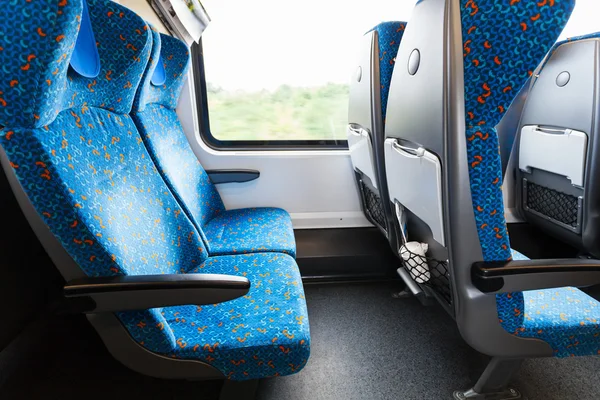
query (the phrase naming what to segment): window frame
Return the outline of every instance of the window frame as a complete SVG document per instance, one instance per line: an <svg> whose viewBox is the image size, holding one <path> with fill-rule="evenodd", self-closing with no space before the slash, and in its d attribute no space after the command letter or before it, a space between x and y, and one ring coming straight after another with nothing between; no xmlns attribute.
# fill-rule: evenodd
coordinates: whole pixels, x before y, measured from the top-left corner
<svg viewBox="0 0 600 400"><path fill-rule="evenodd" d="M205 144L213 150L222 151L286 151L313 150L348 150L348 140L335 140L331 139L323 140L219 140L212 133L210 127L210 113L209 109L202 40L201 38L199 43L195 43L191 46L192 70L195 96L200 135Z"/></svg>

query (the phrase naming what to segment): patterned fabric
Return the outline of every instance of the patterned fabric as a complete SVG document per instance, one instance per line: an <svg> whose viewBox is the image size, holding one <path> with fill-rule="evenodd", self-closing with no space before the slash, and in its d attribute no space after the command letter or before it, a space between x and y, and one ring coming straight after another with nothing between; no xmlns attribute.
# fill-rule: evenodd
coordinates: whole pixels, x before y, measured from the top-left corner
<svg viewBox="0 0 600 400"><path fill-rule="evenodd" d="M288 213L280 209L268 208L232 210L227 211L215 186L210 180L191 147L178 119L175 109L189 65L189 55L185 44L177 39L161 34L153 33L154 41L160 41L160 58L164 63L167 79L164 85L157 87L151 83L151 78L159 56L155 46L152 57L155 61L145 73L142 85L133 108L139 110L133 114L133 118L143 138L148 150L170 188L200 233L208 249L210 255L220 255L272 251L287 253L295 257L296 250L291 219Z"/></svg>
<svg viewBox="0 0 600 400"><path fill-rule="evenodd" d="M143 111L146 103L144 99L150 96L150 92L153 88L151 82L152 74L161 58L160 57L162 47L161 34L157 31L155 27L149 24L152 36L152 47L150 57L135 96L133 105L131 111L133 115L136 112Z"/></svg>
<svg viewBox="0 0 600 400"><path fill-rule="evenodd" d="M528 257L517 251L513 249L511 249L512 259L514 261L526 261L530 260Z"/></svg>
<svg viewBox="0 0 600 400"><path fill-rule="evenodd" d="M213 219L203 228L208 240L208 247L211 255L219 255L241 253L273 251L285 253L295 257L295 240L290 216L286 211L276 208L252 208L246 209L229 210Z"/></svg>
<svg viewBox="0 0 600 400"><path fill-rule="evenodd" d="M160 104L147 104L144 111L131 115L142 135L146 147L170 188L177 198L189 217L194 220L200 233L207 244L210 242L206 236L203 228L212 219L226 212L219 194L191 148L174 110L167 108ZM210 247L208 251L212 254Z"/></svg>
<svg viewBox="0 0 600 400"><path fill-rule="evenodd" d="M154 352L182 359L193 359L205 362L224 372L229 379L242 380L292 374L298 372L307 362L310 350L309 326L301 279L294 260L287 255L275 253L253 254L210 258L207 262L190 272L225 274L253 277L250 292L244 297L225 303L207 306L170 307L162 309L161 314L167 322L165 329L173 341L167 342L151 328L151 323L142 314L129 320L128 328L135 339Z"/></svg>
<svg viewBox="0 0 600 400"><path fill-rule="evenodd" d="M503 210L504 208L501 189L502 181L502 171L497 134L495 128L522 86L559 36L574 7L574 0L527 1L461 0L462 30L464 46L466 133L472 197L479 237L485 261L496 261L510 259L510 247Z"/></svg>
<svg viewBox="0 0 600 400"><path fill-rule="evenodd" d="M106 0L87 0L91 19L101 61L101 69L98 77L92 80L73 73L68 73L69 87L65 96L63 108L86 106L90 107L95 106L120 114L127 114L131 111L132 105L138 86L146 67L149 54L152 48L152 40L148 26L139 16L119 4Z"/></svg>
<svg viewBox="0 0 600 400"><path fill-rule="evenodd" d="M189 51L186 45L180 40L167 35L156 32L154 35L154 43L161 42L160 47L152 51L158 54L158 57L153 57L153 64L146 72L142 86L143 93L139 96L134 110L139 111L143 111L147 103L161 104L171 109L176 109L179 97L186 79L190 62ZM164 84L160 86L156 86L150 82L156 65L159 61L163 63L166 73L166 80Z"/></svg>
<svg viewBox="0 0 600 400"><path fill-rule="evenodd" d="M503 328L517 337L540 339L548 343L553 349L556 357L562 357L600 355L600 303L577 288L563 288L522 292L515 295L507 294L498 298L498 315Z"/></svg>
<svg viewBox="0 0 600 400"><path fill-rule="evenodd" d="M231 379L249 379L297 372L307 361L309 350L308 321L299 272L293 258L279 254L208 259L208 253L192 222L188 219L158 172L132 120L128 115L139 82L150 55L151 35L143 20L127 9L107 0L87 0L102 65L99 78L87 80L62 64L49 73L62 85L44 83L39 90L34 86L22 93L23 115L2 114L7 127L0 132L0 142L21 185L43 220L87 276L142 275L206 272L247 276L252 282L251 292L243 298L199 310L196 306L117 313L121 322L142 346L176 357L201 359L212 364ZM51 39L44 50L49 54L55 54L57 48L65 52L61 56L67 66L76 32L63 15L79 21L82 3L75 1L55 0L56 16L48 16L53 33L65 32L60 40ZM6 59L22 50L20 40L14 44L3 42L0 51L0 63L3 67L2 86L22 68ZM27 114L43 109L34 107L37 101L48 102L48 111L43 111L47 125L38 127ZM40 2L15 0L19 14L25 18L35 14ZM56 68L54 62L37 65L32 57L38 74L49 77L47 68ZM196 321L188 326L178 318L179 313L187 313L186 321ZM32 27L31 20L26 19L15 26ZM192 345L185 356L183 338ZM50 27L44 25L41 32L49 35ZM67 35L72 45L63 48ZM202 334L204 324L211 327ZM243 332L242 341L235 333Z"/></svg>
<svg viewBox="0 0 600 400"><path fill-rule="evenodd" d="M127 9L108 0L87 0L101 61L101 72L97 79L86 79L67 68L74 45L63 48L61 39L74 41L77 35L66 21L54 27L60 40L53 39L46 43L46 51L52 55L58 47L65 64L56 70L54 62L38 65L37 72L46 77L48 71L61 85L44 84L42 89L24 92L22 101L27 105L46 100L53 110L45 113L47 119L54 118L45 126L38 128L16 127L24 121L21 115L6 121L7 128L1 134L0 141L21 184L38 213L64 247L88 276L178 273L195 267L206 259L207 253L193 226L170 194L147 153L132 121L127 115L151 49L151 37L143 20ZM57 0L53 3L58 16L66 15L78 21L83 10L79 1L66 2ZM31 3L24 0L19 2L19 14L27 18L40 2ZM155 309L141 312L156 326L166 321ZM0 65L11 65L4 57L16 51L8 46L0 55ZM122 116L97 106L122 110ZM21 68L17 64L7 75ZM29 22L20 24L26 28L31 26ZM20 41L13 44L19 48Z"/></svg>
<svg viewBox="0 0 600 400"><path fill-rule="evenodd" d="M4 2L0 8L0 19L2 26L0 33L0 57L2 68L0 83L0 126L41 127L52 121L61 108L62 93L67 81L66 71L69 65L70 58L63 56L69 53L74 46L79 26L78 19L82 11L81 2L74 2L67 7L66 3L58 0L50 1L36 1L24 7L26 0ZM22 24L25 19L28 23Z"/></svg>
<svg viewBox="0 0 600 400"><path fill-rule="evenodd" d="M78 264L88 276L160 274L184 272L205 261L208 254L194 228L170 193L154 166L130 118L113 114L103 109L83 107L62 111L53 123L44 128L8 130L0 139L18 178L26 190L30 199L46 223Z"/></svg>
<svg viewBox="0 0 600 400"><path fill-rule="evenodd" d="M600 303L577 288L565 288L509 293L497 296L497 306L499 321L505 330L518 337L539 339L548 343L553 349L556 357L562 357L600 355ZM512 249L513 261L530 260L526 256Z"/></svg>
<svg viewBox="0 0 600 400"><path fill-rule="evenodd" d="M382 116L384 122L386 118L387 106L390 85L397 54L402 37L406 28L406 22L399 22L392 21L381 23L368 32L375 31L378 33L378 40L380 59L379 58L380 72L381 98Z"/></svg>
<svg viewBox="0 0 600 400"><path fill-rule="evenodd" d="M472 197L480 241L485 261L507 260L512 256L523 260L523 255L511 253L503 212L504 208L501 189L502 171L495 127L524 83L558 38L574 7L574 0L560 0L536 2L515 1L502 3L492 0L461 0L461 7L465 63L465 98L468 152ZM599 354L600 347L599 308L596 301L579 290L572 288L556 289L503 294L497 296L497 308L500 322L504 329L518 337L542 339L553 348L557 357Z"/></svg>
<svg viewBox="0 0 600 400"><path fill-rule="evenodd" d="M3 26L0 36L0 57L3 74L0 80L0 125L27 128L39 128L51 123L60 111L68 107L91 106L104 107L115 112L124 114L130 111L138 83L146 66L147 55L151 49L151 37L146 33L147 26L143 20L122 6L107 0L87 0L94 33L104 39L96 41L101 61L101 71L96 79L90 80L70 71L67 75L70 58L77 36L82 8L81 1L40 1L14 0L0 7L0 20Z"/></svg>

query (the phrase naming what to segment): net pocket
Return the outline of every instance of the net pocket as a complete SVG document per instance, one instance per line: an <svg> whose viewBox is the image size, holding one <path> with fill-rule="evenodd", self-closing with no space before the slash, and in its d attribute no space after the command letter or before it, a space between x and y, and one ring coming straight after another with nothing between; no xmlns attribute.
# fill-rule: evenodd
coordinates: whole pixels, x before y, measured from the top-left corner
<svg viewBox="0 0 600 400"><path fill-rule="evenodd" d="M367 212L374 222L375 222L381 227L385 229L385 218L383 208L383 204L381 198L373 191L362 182L361 181L361 186L364 196L365 208Z"/></svg>
<svg viewBox="0 0 600 400"><path fill-rule="evenodd" d="M531 211L544 217L560 224L570 229L575 230L579 227L579 218L580 198L542 186L536 184L525 180L524 183L526 196L525 201L526 210Z"/></svg>
<svg viewBox="0 0 600 400"><path fill-rule="evenodd" d="M449 271L447 261L441 261L425 256L417 254L403 247L400 255L405 268L416 282L422 285L427 286L434 290L439 296L449 304L451 304L451 291Z"/></svg>

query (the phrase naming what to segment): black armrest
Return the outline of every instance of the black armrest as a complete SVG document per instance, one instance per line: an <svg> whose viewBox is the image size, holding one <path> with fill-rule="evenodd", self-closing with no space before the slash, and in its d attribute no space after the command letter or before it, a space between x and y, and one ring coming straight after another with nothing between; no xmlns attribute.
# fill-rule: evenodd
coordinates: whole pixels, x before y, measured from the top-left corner
<svg viewBox="0 0 600 400"><path fill-rule="evenodd" d="M234 183L240 183L252 181L258 179L260 176L260 172L256 170L244 169L229 169L225 170L206 170L207 173L213 184Z"/></svg>
<svg viewBox="0 0 600 400"><path fill-rule="evenodd" d="M76 279L68 282L64 288L64 296L69 299L79 300L79 312L111 312L131 310L139 310L160 307L183 305L202 305L222 303L244 296L250 290L250 281L244 277L210 274L172 274L164 275L124 276L88 278Z"/></svg>
<svg viewBox="0 0 600 400"><path fill-rule="evenodd" d="M574 259L551 259L547 260L512 261L504 262L479 262L472 265L472 281L479 290L486 293L504 293L555 288L560 287L573 286L577 287L588 286L600 283L600 260Z"/></svg>

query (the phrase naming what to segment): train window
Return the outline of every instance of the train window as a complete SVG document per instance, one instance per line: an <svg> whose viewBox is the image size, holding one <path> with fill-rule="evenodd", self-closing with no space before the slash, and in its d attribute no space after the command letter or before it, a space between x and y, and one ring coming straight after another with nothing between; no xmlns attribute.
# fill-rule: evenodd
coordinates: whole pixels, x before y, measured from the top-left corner
<svg viewBox="0 0 600 400"><path fill-rule="evenodd" d="M273 0L231 0L227 1L205 0L204 4L212 20L202 39L202 47L194 47L195 63L200 65L194 73L201 74L203 101L198 101L202 118L202 132L206 141L218 147L230 145L236 147L264 145L285 146L303 145L347 148L346 134L349 81L359 38L369 29L385 19L407 19L415 4L393 0L375 0L368 3L339 0L308 0L300 2Z"/></svg>

